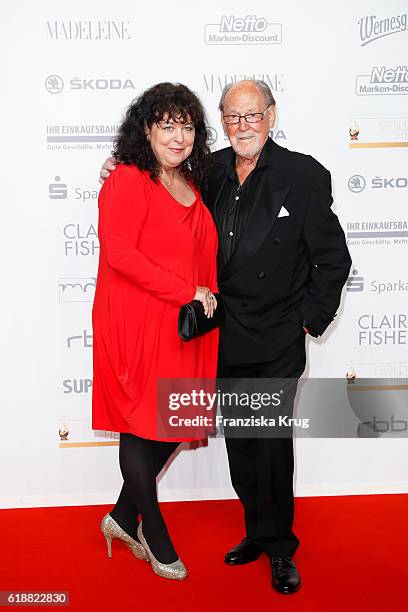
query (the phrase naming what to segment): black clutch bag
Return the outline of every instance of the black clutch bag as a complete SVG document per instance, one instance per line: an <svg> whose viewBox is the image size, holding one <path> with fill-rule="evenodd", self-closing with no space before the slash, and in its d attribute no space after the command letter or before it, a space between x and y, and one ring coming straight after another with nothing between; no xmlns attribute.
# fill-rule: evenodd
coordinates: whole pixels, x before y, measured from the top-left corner
<svg viewBox="0 0 408 612"><path fill-rule="evenodd" d="M212 318L208 318L205 314L203 305L199 300L194 300L183 306L180 309L178 321L178 333L180 338L185 341L189 341L206 333L213 330L223 322L225 315L224 306L220 295L218 293L214 294L217 301L217 307Z"/></svg>

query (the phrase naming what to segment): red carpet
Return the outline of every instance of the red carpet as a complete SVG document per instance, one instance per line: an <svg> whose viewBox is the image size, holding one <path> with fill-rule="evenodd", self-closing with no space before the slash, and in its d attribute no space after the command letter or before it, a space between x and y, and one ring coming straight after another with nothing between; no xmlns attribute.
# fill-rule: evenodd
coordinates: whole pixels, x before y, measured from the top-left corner
<svg viewBox="0 0 408 612"><path fill-rule="evenodd" d="M270 568L265 556L247 566L230 567L223 564L223 553L243 537L241 508L237 501L166 503L162 507L176 547L189 571L189 576L184 582L168 581L153 574L150 565L133 557L129 550L116 539L113 544L113 558L107 559L105 541L99 530L100 519L111 507L99 506L11 510L0 510L1 544L0 590L64 590L70 592L70 606L62 609L88 611L192 611L238 612L257 610L346 612L368 610L374 612L386 609L406 610L408 575L405 551L408 545L408 532L405 524L408 513L408 495L375 495L297 499L296 531L302 541L296 558L303 580L303 589L293 596L281 596L270 587Z"/></svg>

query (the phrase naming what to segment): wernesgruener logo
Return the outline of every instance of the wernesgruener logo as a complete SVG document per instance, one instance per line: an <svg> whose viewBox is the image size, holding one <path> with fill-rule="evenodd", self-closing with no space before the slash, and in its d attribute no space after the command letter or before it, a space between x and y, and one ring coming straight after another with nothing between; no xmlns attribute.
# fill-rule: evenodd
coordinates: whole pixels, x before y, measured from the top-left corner
<svg viewBox="0 0 408 612"><path fill-rule="evenodd" d="M407 22L408 16L407 12L402 14L380 19L373 15L363 17L358 20L359 29L360 45L364 46L381 38L394 34L407 31Z"/></svg>

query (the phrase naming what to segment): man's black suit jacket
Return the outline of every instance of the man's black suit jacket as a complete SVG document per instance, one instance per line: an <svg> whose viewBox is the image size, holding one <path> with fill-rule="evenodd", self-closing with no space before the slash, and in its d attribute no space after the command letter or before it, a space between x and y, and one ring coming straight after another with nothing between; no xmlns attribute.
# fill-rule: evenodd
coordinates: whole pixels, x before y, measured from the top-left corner
<svg viewBox="0 0 408 612"><path fill-rule="evenodd" d="M343 286L348 276L351 262L343 231L337 217L332 211L331 180L330 173L312 157L287 150L269 139L264 148L262 174L257 182L257 191L251 195L252 211L233 255L226 263L220 261L218 277L219 289L225 303L226 319L220 333L220 356L225 364L260 363L276 359L303 333L303 324L315 335L321 335L336 315ZM236 156L230 147L216 152L212 156L213 166L204 198L216 221L218 202L227 177L227 173Z"/></svg>

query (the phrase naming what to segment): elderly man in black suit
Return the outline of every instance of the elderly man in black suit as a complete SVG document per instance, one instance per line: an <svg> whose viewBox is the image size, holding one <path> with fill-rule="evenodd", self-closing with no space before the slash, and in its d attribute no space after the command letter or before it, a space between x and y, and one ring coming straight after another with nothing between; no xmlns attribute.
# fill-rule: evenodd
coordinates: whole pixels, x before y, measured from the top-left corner
<svg viewBox="0 0 408 612"><path fill-rule="evenodd" d="M275 101L269 88L263 81L242 81L224 88L220 102L221 122L232 147L213 153L214 166L205 200L213 215L219 232L219 288L225 304L226 320L220 331L218 377L223 378L283 378L298 379L305 367L305 335L320 336L334 319L351 263L343 232L337 217L331 210L332 199L330 173L312 157L290 151L277 145L268 135L275 122ZM246 536L240 544L225 555L225 562L234 565L255 561L264 551L271 558L274 589L283 593L295 593L302 584L292 557L299 542L292 529L294 508L293 487L293 443L291 437L247 438L225 437L233 486L244 507Z"/></svg>
<svg viewBox="0 0 408 612"><path fill-rule="evenodd" d="M218 273L219 289L225 305L225 321L220 330L218 375L220 379L290 379L296 382L306 367L305 335L320 336L334 319L351 263L343 232L336 215L332 211L331 174L312 157L281 148L268 136L275 123L275 101L268 85L262 81L244 80L225 87L220 100L221 121L231 146L212 154L214 164L203 199L212 213L219 232ZM293 477L294 461L292 437L225 437L232 483L244 509L246 537L225 555L225 563L239 565L254 561L264 552L271 558L272 586L280 593L290 594L299 590L302 583L292 556L300 543L292 528L294 512ZM102 181L114 167L113 159L105 161L101 174Z"/></svg>

